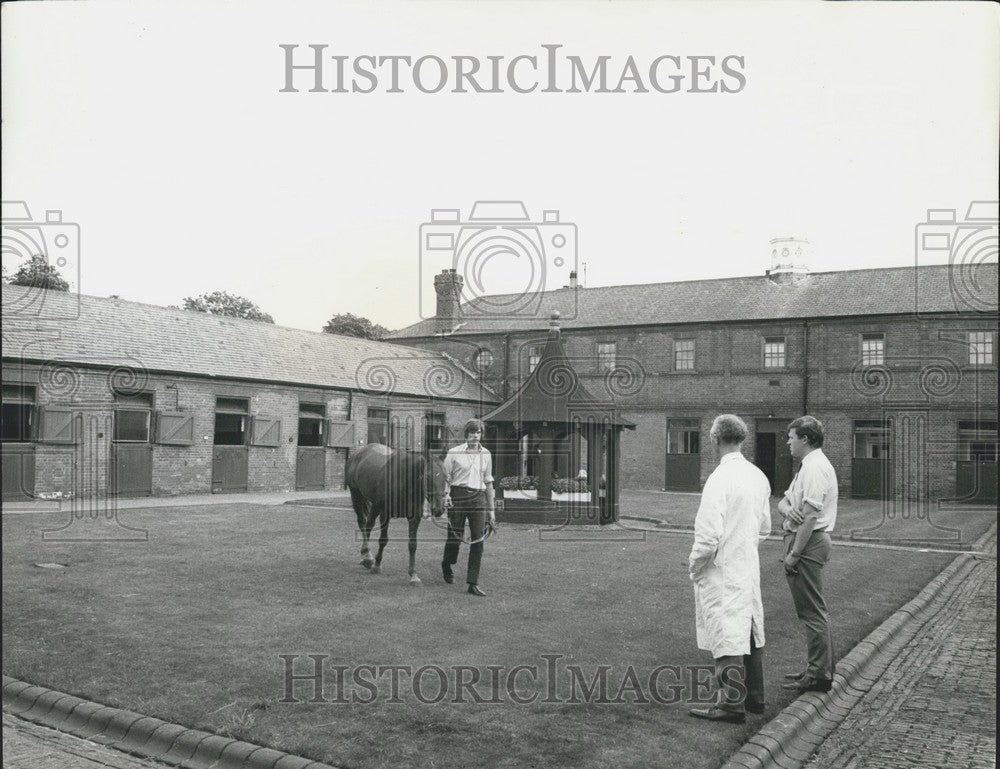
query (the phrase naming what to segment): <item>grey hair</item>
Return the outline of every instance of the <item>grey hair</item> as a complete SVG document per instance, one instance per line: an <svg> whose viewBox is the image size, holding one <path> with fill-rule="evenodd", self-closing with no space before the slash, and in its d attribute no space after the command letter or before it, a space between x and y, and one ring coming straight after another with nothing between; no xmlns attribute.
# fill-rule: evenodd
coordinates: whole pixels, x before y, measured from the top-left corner
<svg viewBox="0 0 1000 769"><path fill-rule="evenodd" d="M734 445L744 442L749 432L745 422L737 416L732 414L721 414L714 419L709 435L719 444Z"/></svg>

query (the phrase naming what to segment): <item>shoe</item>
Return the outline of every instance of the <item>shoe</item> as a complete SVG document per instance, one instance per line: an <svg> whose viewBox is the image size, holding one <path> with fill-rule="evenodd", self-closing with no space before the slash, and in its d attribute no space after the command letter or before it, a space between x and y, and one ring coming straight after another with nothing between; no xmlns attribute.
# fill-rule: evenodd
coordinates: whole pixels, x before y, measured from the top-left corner
<svg viewBox="0 0 1000 769"><path fill-rule="evenodd" d="M796 681L804 678L807 674L806 670L801 672L789 673L784 674L784 679L791 681Z"/></svg>
<svg viewBox="0 0 1000 769"><path fill-rule="evenodd" d="M451 584L454 582L454 576L452 568L447 562L441 562L443 578L446 583Z"/></svg>
<svg viewBox="0 0 1000 769"><path fill-rule="evenodd" d="M832 687L832 679L815 678L810 676L805 676L799 680L782 685L782 689L798 691L799 693L812 692L829 692Z"/></svg>
<svg viewBox="0 0 1000 769"><path fill-rule="evenodd" d="M487 594L482 590L475 584L469 584L467 593L480 597L486 597Z"/></svg>
<svg viewBox="0 0 1000 769"><path fill-rule="evenodd" d="M716 707L709 708L696 708L689 710L689 715L696 718L729 723L740 724L745 723L745 715L739 712L729 711Z"/></svg>
<svg viewBox="0 0 1000 769"><path fill-rule="evenodd" d="M765 713L766 706L764 703L754 704L749 703L745 703L745 708L747 712L758 715Z"/></svg>

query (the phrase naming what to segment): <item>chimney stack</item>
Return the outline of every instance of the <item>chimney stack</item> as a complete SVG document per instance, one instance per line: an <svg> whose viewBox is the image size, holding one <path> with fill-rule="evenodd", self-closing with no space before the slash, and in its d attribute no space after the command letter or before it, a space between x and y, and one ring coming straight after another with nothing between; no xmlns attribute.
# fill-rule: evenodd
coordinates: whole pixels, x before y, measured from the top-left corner
<svg viewBox="0 0 1000 769"><path fill-rule="evenodd" d="M569 287L574 289L578 287L577 273L575 270L570 272Z"/></svg>
<svg viewBox="0 0 1000 769"><path fill-rule="evenodd" d="M455 269L445 269L434 277L434 287L437 295L436 318L443 321L454 322L460 317L460 309L461 293L463 285L463 278L457 274Z"/></svg>
<svg viewBox="0 0 1000 769"><path fill-rule="evenodd" d="M770 239L771 257L771 267L765 274L774 282L780 284L792 284L809 274L810 246L808 239L795 237L786 237Z"/></svg>

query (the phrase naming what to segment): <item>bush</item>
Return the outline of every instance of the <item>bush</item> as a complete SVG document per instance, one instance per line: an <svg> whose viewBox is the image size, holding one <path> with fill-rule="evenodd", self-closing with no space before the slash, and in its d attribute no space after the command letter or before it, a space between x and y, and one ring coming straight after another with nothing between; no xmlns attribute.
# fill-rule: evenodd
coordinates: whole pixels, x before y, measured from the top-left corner
<svg viewBox="0 0 1000 769"><path fill-rule="evenodd" d="M508 476L500 479L499 484L501 489L506 490L536 490L538 487L538 480L537 476Z"/></svg>
<svg viewBox="0 0 1000 769"><path fill-rule="evenodd" d="M558 493L585 493L589 491L587 480L564 478L553 479L552 486L552 491Z"/></svg>

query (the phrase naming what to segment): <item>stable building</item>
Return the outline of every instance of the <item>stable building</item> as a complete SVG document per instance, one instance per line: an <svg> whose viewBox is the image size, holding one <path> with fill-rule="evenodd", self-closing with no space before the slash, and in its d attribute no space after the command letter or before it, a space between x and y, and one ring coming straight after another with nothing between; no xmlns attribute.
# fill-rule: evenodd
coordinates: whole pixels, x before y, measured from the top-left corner
<svg viewBox="0 0 1000 769"><path fill-rule="evenodd" d="M3 342L2 457L4 499L179 495L190 493L340 489L350 448L375 441L410 450L432 451L460 441L464 422L493 408L501 400L468 370L439 352L183 310L4 284Z"/></svg>
<svg viewBox="0 0 1000 769"><path fill-rule="evenodd" d="M564 351L585 387L613 393L619 414L638 428L621 436L620 465L622 488L698 492L716 464L708 433L714 416L725 411L741 415L752 430L745 450L779 493L790 485L794 467L786 445L787 424L807 412L823 420L828 435L824 449L837 469L842 494L862 498L989 503L996 501L997 413L997 267L996 262L811 273L804 266L804 240L772 240L772 269L758 276L652 284L585 288L572 275L568 286L542 293L525 314L517 314L525 303L519 295L463 298L462 270L445 270L435 277L437 315L392 334L396 341L444 353L480 373L483 382L505 399L523 385L542 358L550 313L559 312Z"/></svg>

